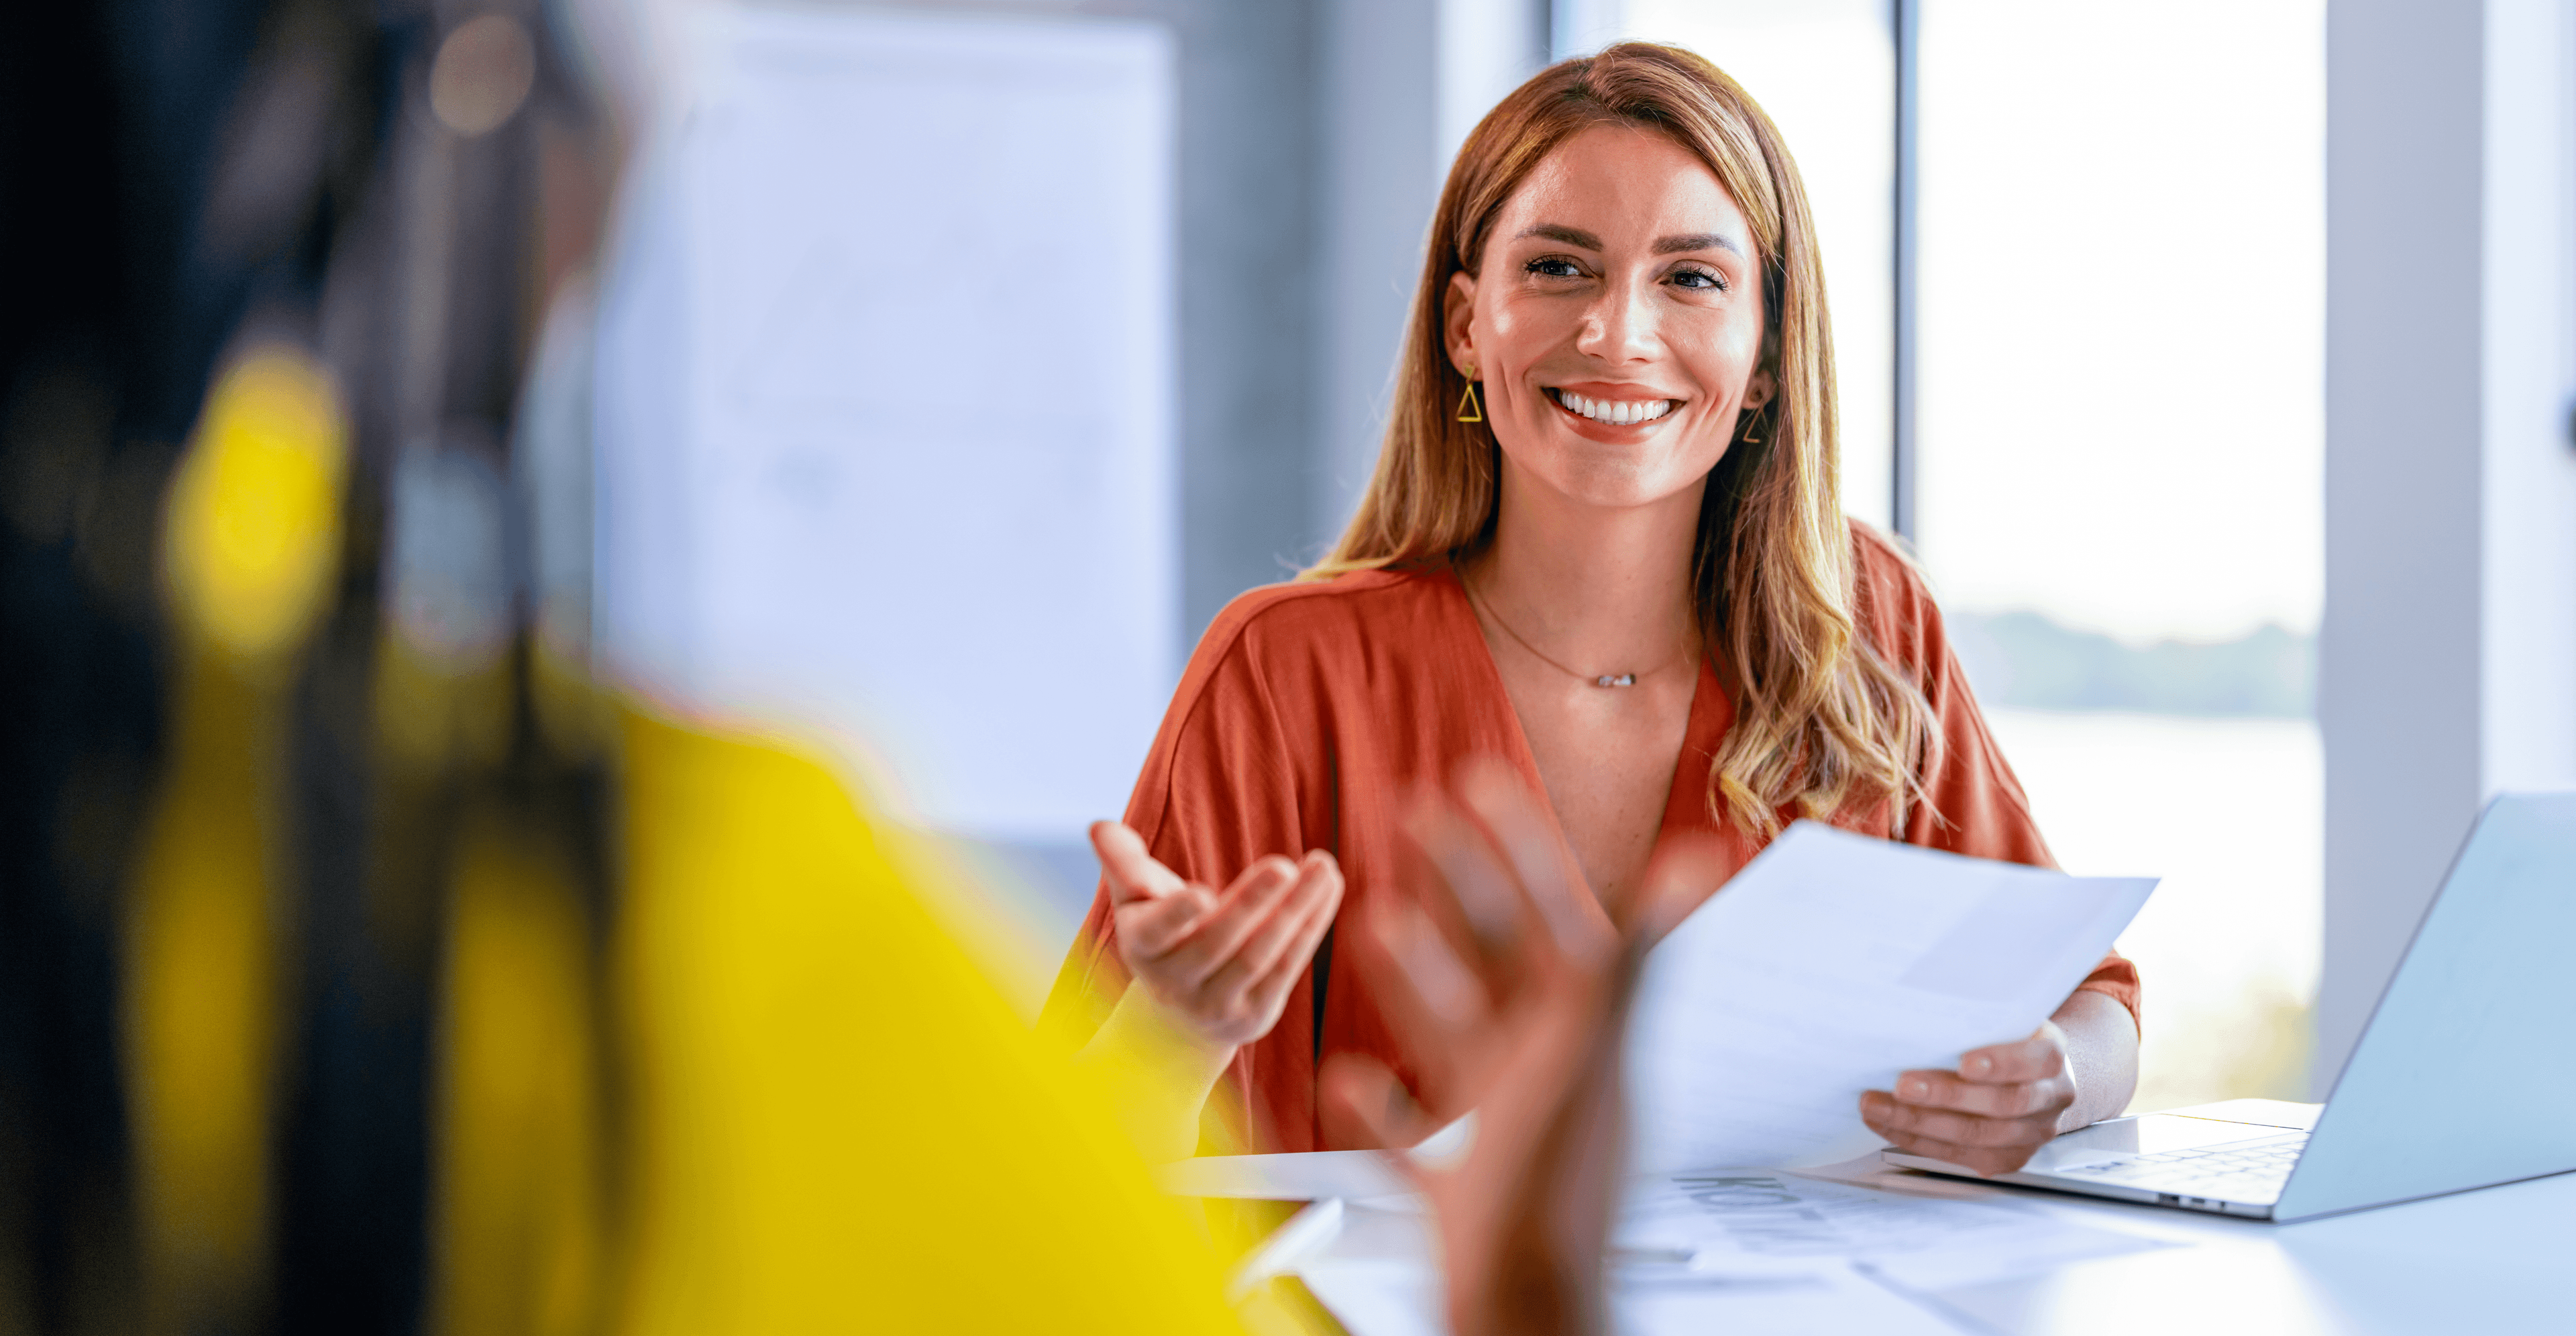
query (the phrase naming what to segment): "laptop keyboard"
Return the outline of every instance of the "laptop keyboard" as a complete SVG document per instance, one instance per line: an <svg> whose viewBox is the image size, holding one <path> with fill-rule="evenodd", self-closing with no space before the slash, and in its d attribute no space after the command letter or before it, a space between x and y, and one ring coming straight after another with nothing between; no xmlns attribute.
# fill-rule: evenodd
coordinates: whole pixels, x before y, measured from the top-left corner
<svg viewBox="0 0 2576 1336"><path fill-rule="evenodd" d="M2193 1197L2260 1203L2276 1201L2304 1146L2308 1134L2298 1132L2243 1142L2130 1156L2053 1170L2055 1175Z"/></svg>

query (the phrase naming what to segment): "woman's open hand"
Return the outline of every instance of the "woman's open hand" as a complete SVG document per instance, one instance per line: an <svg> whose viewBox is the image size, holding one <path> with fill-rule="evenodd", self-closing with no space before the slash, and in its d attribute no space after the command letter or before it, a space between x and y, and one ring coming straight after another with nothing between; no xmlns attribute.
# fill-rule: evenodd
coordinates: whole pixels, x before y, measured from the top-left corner
<svg viewBox="0 0 2576 1336"><path fill-rule="evenodd" d="M1230 1049L1267 1035L1337 911L1344 885L1332 855L1316 849L1297 862L1276 854L1256 861L1221 892L1186 880L1153 858L1138 833L1119 822L1098 822L1089 831L1110 895L1117 946L1132 977L1156 1005L1164 1020L1203 1045Z"/></svg>
<svg viewBox="0 0 2576 1336"><path fill-rule="evenodd" d="M1914 1070L1900 1073L1894 1092L1868 1091L1860 1099L1865 1124L1905 1153L1937 1159L1988 1175L2014 1172L2058 1132L2078 1093L2063 1031L2051 1020L2025 1040L1977 1049L1963 1055L1957 1071Z"/></svg>

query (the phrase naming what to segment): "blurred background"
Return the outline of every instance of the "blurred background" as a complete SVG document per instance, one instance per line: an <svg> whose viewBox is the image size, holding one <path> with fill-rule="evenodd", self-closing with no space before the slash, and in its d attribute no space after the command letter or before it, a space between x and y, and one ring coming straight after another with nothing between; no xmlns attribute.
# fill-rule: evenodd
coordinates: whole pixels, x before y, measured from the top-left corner
<svg viewBox="0 0 2576 1336"><path fill-rule="evenodd" d="M0 1331L582 1329L595 1324L618 1063L599 1038L615 780L597 682L818 749L893 816L975 871L967 901L1016 1005L1032 1015L1094 886L1083 824L1119 812L1192 642L1225 601L1317 557L1369 476L1428 214L1453 151L1492 102L1546 62L1631 36L1689 45L1737 76L1782 126L1815 200L1837 333L1848 511L1913 543L2000 739L2068 869L2166 878L2123 944L2148 980L2141 1109L2252 1095L2315 1099L2479 795L2576 778L2576 629L2494 610L2576 608L2576 492L2564 446L2573 306L2564 268L2477 269L2569 250L2565 144L2499 132L2559 106L2576 22L2535 0L2462 37L2436 4L2336 26L2313 0L1053 0L768 4L675 0L109 0L17 14L0 49L0 243L14 270L0 369L9 824L0 862ZM2425 199L2518 200L2529 238L2477 210L2414 214L2416 182L2351 196L2379 140L2424 126ZM2328 213L2425 226L2424 262L2384 280L2364 247L2330 268ZM476 1193L535 1175L574 1216L520 1220ZM2461 143L2522 152L2482 188ZM2352 801L2330 859L2329 776ZM2521 371L2475 360L2486 346L2533 349ZM2331 341L2371 368L2328 381Z"/></svg>
<svg viewBox="0 0 2576 1336"><path fill-rule="evenodd" d="M2060 860L2078 872L2163 874L2167 884L2124 944L2155 982L2142 1107L2302 1092L2321 925L2322 768L2313 720L2314 640L2323 592L2323 0L2160 7L1929 0L1900 14L1882 0L1448 0L1435 4L1008 5L645 11L653 108L602 289L599 637L623 675L827 733L879 793L980 861L1048 963L1092 894L1084 822L1119 810L1187 648L1225 600L1317 556L1368 476L1427 214L1454 148L1491 103L1547 60L1634 36L1692 46L1740 78L1781 124L1813 192L1836 322L1849 513L1913 539ZM2184 246L2171 218L2224 203L2228 244ZM2229 312L2175 299L2176 267ZM1009 354L960 359L999 333Z"/></svg>

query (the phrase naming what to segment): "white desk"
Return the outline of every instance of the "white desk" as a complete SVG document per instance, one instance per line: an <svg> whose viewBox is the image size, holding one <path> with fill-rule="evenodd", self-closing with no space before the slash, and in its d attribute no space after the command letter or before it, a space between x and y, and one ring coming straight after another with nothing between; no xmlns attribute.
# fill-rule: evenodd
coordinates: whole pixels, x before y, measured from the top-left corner
<svg viewBox="0 0 2576 1336"><path fill-rule="evenodd" d="M1894 1192L1956 1198L2007 1195L2038 1203L2067 1222L2185 1244L2065 1265L2020 1279L1912 1296L1965 1333L1996 1336L2192 1336L2240 1332L2265 1336L2519 1336L2576 1336L2576 1173L2288 1225L1966 1182L1858 1163L1814 1176ZM1347 1232L1312 1262L1367 1257L1387 1240L1363 1228Z"/></svg>
<svg viewBox="0 0 2576 1336"><path fill-rule="evenodd" d="M2193 1244L2071 1264L2034 1277L1921 1296L1966 1331L2011 1336L2171 1336L2237 1332L2292 1336L2429 1336L2448 1333L2576 1335L2576 1173L2286 1225L2006 1187L1938 1180L1941 1191L2045 1199L2051 1212L2083 1224ZM1933 1176L1885 1170L1836 1178L1895 1191L1921 1190Z"/></svg>

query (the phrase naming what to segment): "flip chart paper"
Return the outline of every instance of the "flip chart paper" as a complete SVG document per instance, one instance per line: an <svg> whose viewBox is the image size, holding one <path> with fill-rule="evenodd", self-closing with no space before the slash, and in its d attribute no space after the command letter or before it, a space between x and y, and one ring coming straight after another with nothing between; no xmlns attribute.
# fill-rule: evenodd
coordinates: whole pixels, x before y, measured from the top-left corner
<svg viewBox="0 0 2576 1336"><path fill-rule="evenodd" d="M599 630L612 669L687 708L749 718L839 747L893 812L923 826L982 839L1073 842L1089 820L1120 812L1174 684L1180 657L1175 343L1174 38L1164 26L1123 20L903 13L843 7L714 5L695 17L684 98L652 138L629 185L599 319Z"/></svg>
<svg viewBox="0 0 2576 1336"><path fill-rule="evenodd" d="M1865 1089L1888 1089L1903 1069L1953 1067L1966 1050L2026 1036L2047 1018L2099 960L2154 889L2154 879L2092 878L1947 854L1803 822L1795 824L1652 951L1627 1036L1632 1168L1645 1175L1697 1168L1828 1164L1883 1144L1859 1119L1858 1098Z"/></svg>

